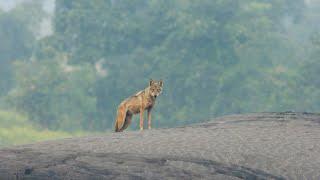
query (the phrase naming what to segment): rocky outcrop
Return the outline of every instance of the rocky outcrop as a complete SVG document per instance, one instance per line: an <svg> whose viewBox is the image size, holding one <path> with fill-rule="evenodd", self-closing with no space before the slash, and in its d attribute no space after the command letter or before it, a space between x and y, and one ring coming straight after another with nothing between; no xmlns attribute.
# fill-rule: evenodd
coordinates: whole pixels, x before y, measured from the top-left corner
<svg viewBox="0 0 320 180"><path fill-rule="evenodd" d="M12 147L0 150L0 179L202 179L320 179L320 114L296 113L289 113L258 113L243 115L233 115L215 119L211 121L194 125L176 128L147 130L142 132L134 131L129 131L121 133L107 133L103 136L97 136L65 139Z"/></svg>

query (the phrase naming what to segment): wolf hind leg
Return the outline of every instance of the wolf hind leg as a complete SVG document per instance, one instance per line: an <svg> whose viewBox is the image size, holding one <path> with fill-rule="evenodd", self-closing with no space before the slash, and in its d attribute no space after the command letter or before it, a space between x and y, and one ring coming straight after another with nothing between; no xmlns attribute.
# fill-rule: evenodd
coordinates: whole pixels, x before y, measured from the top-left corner
<svg viewBox="0 0 320 180"><path fill-rule="evenodd" d="M124 123L120 131L122 131L126 129L130 124L132 120L132 116L134 115L127 113Z"/></svg>

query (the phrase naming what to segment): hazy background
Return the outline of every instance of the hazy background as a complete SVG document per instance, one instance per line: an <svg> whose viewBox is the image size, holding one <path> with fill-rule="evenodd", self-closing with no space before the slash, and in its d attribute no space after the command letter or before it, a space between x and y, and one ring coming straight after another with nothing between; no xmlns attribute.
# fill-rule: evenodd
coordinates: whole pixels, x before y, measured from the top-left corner
<svg viewBox="0 0 320 180"><path fill-rule="evenodd" d="M150 78L164 79L164 91L157 101L153 116L153 127L170 127L204 121L221 115L268 111L297 111L320 112L320 0L169 0L9 0L0 0L0 145L19 144L33 141L108 131L112 129L118 104L125 98L146 87ZM136 130L139 124L135 120L130 128Z"/></svg>

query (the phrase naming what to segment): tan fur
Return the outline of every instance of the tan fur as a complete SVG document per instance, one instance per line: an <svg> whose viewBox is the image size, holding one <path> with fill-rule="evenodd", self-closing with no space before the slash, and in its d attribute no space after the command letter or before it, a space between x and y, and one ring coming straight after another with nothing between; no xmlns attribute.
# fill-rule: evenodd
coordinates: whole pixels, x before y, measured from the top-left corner
<svg viewBox="0 0 320 180"><path fill-rule="evenodd" d="M151 80L150 79L149 85L147 88L126 99L122 101L118 107L117 115L115 125L115 130L116 132L120 132L124 130L130 125L132 118L134 114L140 113L140 130L143 130L143 123L144 111L147 110L148 114L148 128L151 129L151 111L155 103L156 97L159 96L162 91L163 84L162 80L158 81L159 82Z"/></svg>

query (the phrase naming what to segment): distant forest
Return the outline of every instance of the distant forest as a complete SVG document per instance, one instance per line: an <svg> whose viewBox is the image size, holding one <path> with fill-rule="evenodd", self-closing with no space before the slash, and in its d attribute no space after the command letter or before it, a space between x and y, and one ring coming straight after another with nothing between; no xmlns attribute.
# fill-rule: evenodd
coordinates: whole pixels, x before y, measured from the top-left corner
<svg viewBox="0 0 320 180"><path fill-rule="evenodd" d="M28 1L19 5L10 11L0 11L0 109L25 115L31 122L49 130L74 131L80 130L89 131L105 131L113 127L117 107L122 100L147 86L150 78L164 80L163 94L158 97L153 114L153 127L171 127L203 121L222 115L252 112L283 111L297 111L320 112L320 3L316 1L292 0L117 0L56 0L54 13L52 17L52 34L38 38L36 31L40 28L42 19L48 16L41 8L41 1ZM139 123L133 123L131 129L136 129Z"/></svg>

